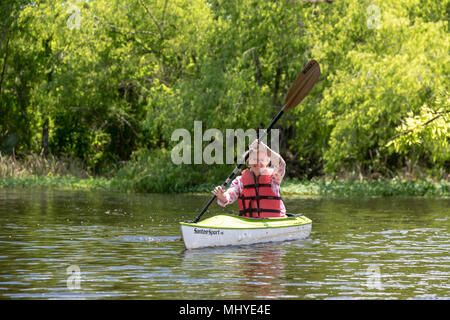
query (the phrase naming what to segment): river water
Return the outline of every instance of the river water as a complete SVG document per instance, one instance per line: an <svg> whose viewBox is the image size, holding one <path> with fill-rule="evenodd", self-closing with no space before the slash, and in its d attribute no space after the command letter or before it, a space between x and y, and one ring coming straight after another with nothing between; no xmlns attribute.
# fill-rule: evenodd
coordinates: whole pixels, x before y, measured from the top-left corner
<svg viewBox="0 0 450 320"><path fill-rule="evenodd" d="M2 189L0 195L0 299L450 299L450 199L394 198L284 198L288 212L303 213L313 221L311 236L307 240L246 246L191 250L185 250L180 237L179 222L194 218L210 197L202 195L172 194L166 195L54 190L50 189ZM205 216L236 211L237 205L221 208L214 203Z"/></svg>

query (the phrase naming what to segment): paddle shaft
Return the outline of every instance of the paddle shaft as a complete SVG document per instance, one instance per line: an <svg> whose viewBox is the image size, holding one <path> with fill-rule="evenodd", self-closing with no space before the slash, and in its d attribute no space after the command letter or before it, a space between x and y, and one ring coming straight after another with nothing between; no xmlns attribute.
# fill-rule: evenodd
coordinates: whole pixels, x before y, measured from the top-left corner
<svg viewBox="0 0 450 320"><path fill-rule="evenodd" d="M240 168L247 160L250 154L251 150L249 150L249 151L245 156L243 160L244 161L238 162L238 163L235 168L230 174L221 187L223 188L227 186L238 172ZM258 140L262 140L268 133L283 114L284 112L284 108L282 108L279 113L275 116L267 128L261 135ZM196 223L200 220L200 219L202 215L206 212L209 207L216 198L215 194L209 201L196 218L191 222Z"/></svg>

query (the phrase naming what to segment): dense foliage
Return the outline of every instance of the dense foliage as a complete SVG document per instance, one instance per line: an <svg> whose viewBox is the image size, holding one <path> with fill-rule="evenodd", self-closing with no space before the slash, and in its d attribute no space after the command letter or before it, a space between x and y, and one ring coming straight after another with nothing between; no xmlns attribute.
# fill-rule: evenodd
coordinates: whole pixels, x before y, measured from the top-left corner
<svg viewBox="0 0 450 320"><path fill-rule="evenodd" d="M257 0L79 0L70 2L61 0L2 0L0 8L0 153L26 157L30 152L82 159L91 173L114 176L116 182L141 191L179 191L225 178L231 165L175 165L170 160L170 151L177 142L171 141L173 130L183 127L192 133L195 120L202 121L203 128L232 129L265 128L282 104L287 90L305 63L314 57L321 66L322 74L319 83L301 105L284 116L277 125L281 132L281 152L287 161L289 176L309 179L317 176L342 177L393 177L402 170L414 175L415 167L438 179L447 178L450 161L450 111L448 90L450 69L448 16L450 1L412 0L310 2L294 0L261 1Z"/></svg>

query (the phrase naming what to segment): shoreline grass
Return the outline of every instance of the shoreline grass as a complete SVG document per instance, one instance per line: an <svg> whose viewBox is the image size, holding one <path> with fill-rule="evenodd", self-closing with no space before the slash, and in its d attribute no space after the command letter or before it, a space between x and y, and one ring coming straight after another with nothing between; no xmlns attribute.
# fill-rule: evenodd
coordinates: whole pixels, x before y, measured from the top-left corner
<svg viewBox="0 0 450 320"><path fill-rule="evenodd" d="M101 177L96 178L92 177L86 178L82 178L70 175L66 175L62 176L58 175L52 176L43 176L27 175L16 178L10 177L0 177L0 189L5 188L19 188L46 187L50 188L73 189L100 190L108 190L112 191L114 190L110 187L111 181L105 178Z"/></svg>
<svg viewBox="0 0 450 320"><path fill-rule="evenodd" d="M285 179L282 184L281 189L282 196L286 196L290 197L297 196L348 197L385 197L402 196L407 197L411 196L416 197L439 197L450 198L450 182L444 180L440 181L422 180L410 181L397 179L378 181L347 181L343 180L327 181L313 181L293 179ZM28 175L23 175L19 177L0 177L0 189L5 188L25 188L42 187L62 189L80 189L96 191L127 192L144 193L135 189L131 183L125 187L121 186L121 182L114 178L109 179L102 177L91 177L85 178L68 175L48 175L44 176ZM206 184L186 188L182 193L203 194L210 194L214 186Z"/></svg>
<svg viewBox="0 0 450 320"><path fill-rule="evenodd" d="M343 180L325 181L318 181L314 182L305 180L303 181L289 179L283 183L281 189L282 195L308 195L331 196L337 196L348 197L352 196L371 197L382 197L403 196L407 197L411 196L416 197L450 197L450 182L443 180L437 182L429 180L418 180L412 181L404 180L398 179L375 181L362 180L350 181Z"/></svg>
<svg viewBox="0 0 450 320"><path fill-rule="evenodd" d="M169 193L210 194L216 184L210 182L216 178L212 177L208 180L204 180L201 174L196 173L195 177L178 168L175 172L165 168L152 168L147 162L141 163L136 168L133 161L125 170L110 172L109 177L101 176L95 177L91 175L80 160L69 158L59 158L53 157L43 158L35 154L31 154L21 159L0 155L0 188L23 188L42 187L74 190L78 189L91 190L99 190L115 192L152 193ZM449 177L438 180L423 176L419 178L407 178L400 174L392 179L380 179L376 180L368 178L359 179L351 178L345 178L330 180L323 178L308 180L285 178L281 186L281 194L286 197L301 196L342 197L383 197L402 196L425 197L439 197L450 198L450 184ZM158 177L158 181L154 181L154 177ZM201 185L198 181L204 181ZM180 174L185 176L180 178Z"/></svg>

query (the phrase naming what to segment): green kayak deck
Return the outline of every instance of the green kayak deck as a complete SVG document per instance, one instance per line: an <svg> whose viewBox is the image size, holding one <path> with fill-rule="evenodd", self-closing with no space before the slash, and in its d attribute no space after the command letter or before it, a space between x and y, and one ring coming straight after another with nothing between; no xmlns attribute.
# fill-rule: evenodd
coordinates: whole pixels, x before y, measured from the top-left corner
<svg viewBox="0 0 450 320"><path fill-rule="evenodd" d="M303 225L313 223L310 219L304 216L300 215L284 218L264 218L266 219L241 217L232 215L217 215L203 220L197 223L180 222L180 225L196 227L220 229L254 229L277 228L282 228Z"/></svg>

